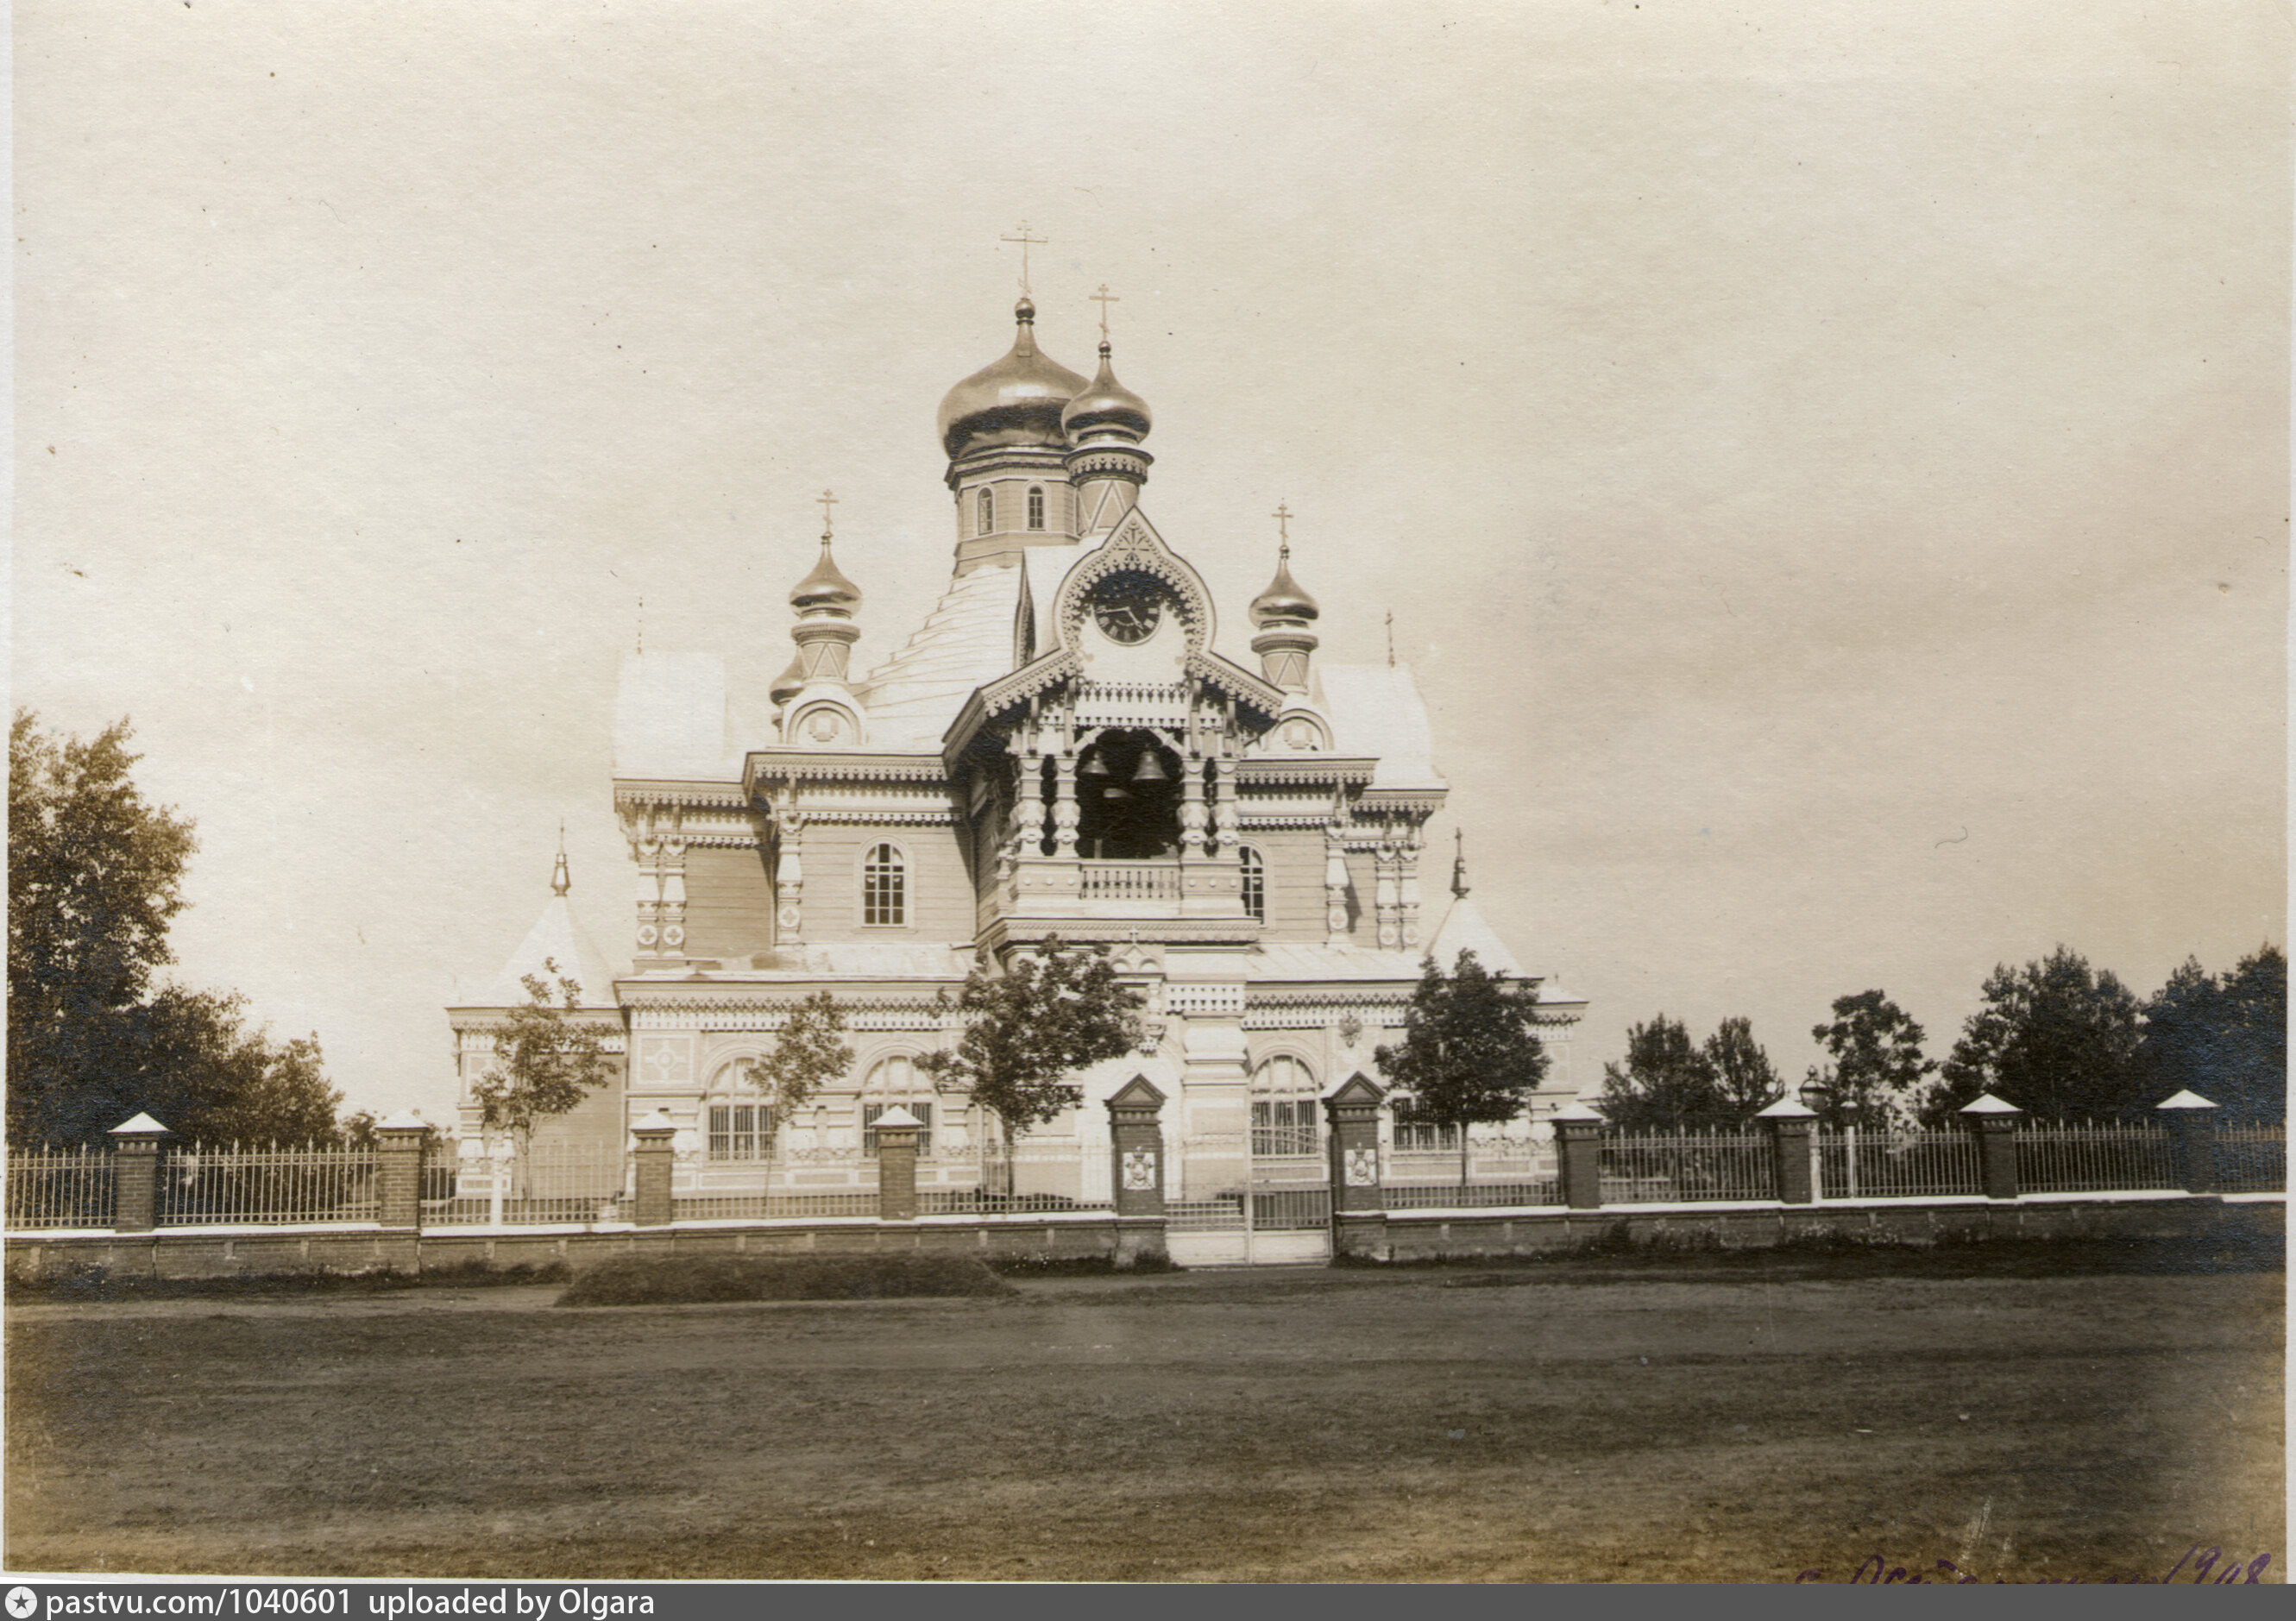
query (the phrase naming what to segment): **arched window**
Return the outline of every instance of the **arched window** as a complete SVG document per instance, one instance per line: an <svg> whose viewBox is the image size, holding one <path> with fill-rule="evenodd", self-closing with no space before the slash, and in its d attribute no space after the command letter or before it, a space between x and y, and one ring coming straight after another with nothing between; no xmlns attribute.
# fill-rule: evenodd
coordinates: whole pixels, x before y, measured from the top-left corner
<svg viewBox="0 0 2296 1621"><path fill-rule="evenodd" d="M906 864L898 849L890 843L881 843L869 848L863 868L863 923L867 926L898 926L906 924Z"/></svg>
<svg viewBox="0 0 2296 1621"><path fill-rule="evenodd" d="M1243 847L1240 852L1242 903L1246 914L1254 920L1266 921L1266 874L1264 862L1259 853L1252 847Z"/></svg>
<svg viewBox="0 0 2296 1621"><path fill-rule="evenodd" d="M1400 1151L1445 1151L1456 1153L1459 1147L1456 1124L1438 1121L1422 1111L1416 1100L1407 1095L1398 1095L1393 1100L1394 1148Z"/></svg>
<svg viewBox="0 0 2296 1621"><path fill-rule="evenodd" d="M706 1107L708 1158L714 1162L757 1162L771 1158L775 1126L773 1108L752 1093L745 1096L739 1093L712 1099ZM738 1066L726 1079L732 1080L747 1076L746 1066Z"/></svg>
<svg viewBox="0 0 2296 1621"><path fill-rule="evenodd" d="M976 534L981 536L988 536L994 528L994 495L992 487L983 487L979 490L976 500L977 518Z"/></svg>
<svg viewBox="0 0 2296 1621"><path fill-rule="evenodd" d="M918 1071L913 1056L898 1055L882 1060L872 1068L863 1087L861 1108L865 1154L873 1158L878 1152L878 1137L873 1123L881 1116L898 1104L922 1122L917 1134L916 1153L921 1159L931 1156L934 1110L931 1085Z"/></svg>
<svg viewBox="0 0 2296 1621"><path fill-rule="evenodd" d="M1041 487L1030 487L1027 497L1027 526L1029 530L1039 531L1046 528L1046 512L1045 492Z"/></svg>
<svg viewBox="0 0 2296 1621"><path fill-rule="evenodd" d="M1318 1150L1318 1102L1314 1076L1301 1060L1285 1054L1266 1060L1253 1073L1250 1082L1251 1154L1256 1158L1312 1155Z"/></svg>

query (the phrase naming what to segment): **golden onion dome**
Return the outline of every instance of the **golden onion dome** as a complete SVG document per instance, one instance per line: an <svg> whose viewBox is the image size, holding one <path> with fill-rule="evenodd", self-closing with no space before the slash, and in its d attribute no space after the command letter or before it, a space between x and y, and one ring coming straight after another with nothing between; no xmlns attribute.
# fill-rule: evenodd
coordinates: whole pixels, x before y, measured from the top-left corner
<svg viewBox="0 0 2296 1621"><path fill-rule="evenodd" d="M805 683L802 651L794 654L788 667L776 677L769 689L769 700L777 708L783 705L801 689Z"/></svg>
<svg viewBox="0 0 2296 1621"><path fill-rule="evenodd" d="M1280 549L1278 570L1269 586L1250 604L1249 614L1255 627L1263 627L1273 620L1312 621L1319 617L1319 606L1312 596L1298 585L1288 570L1288 544Z"/></svg>
<svg viewBox="0 0 2296 1621"><path fill-rule="evenodd" d="M862 599L858 589L840 573L832 559L830 536L824 535L819 560L814 569L792 591L789 599L792 606L801 611L819 608L839 608L849 610L858 605Z"/></svg>
<svg viewBox="0 0 2296 1621"><path fill-rule="evenodd" d="M1062 427L1073 440L1093 432L1113 433L1136 442L1148 434L1152 422L1146 402L1117 381L1112 372L1111 346L1105 340L1099 347L1099 371L1090 385L1070 401L1062 414Z"/></svg>
<svg viewBox="0 0 2296 1621"><path fill-rule="evenodd" d="M1062 407L1088 386L1085 379L1044 356L1036 347L1033 328L1035 307L1025 297L1015 307L1017 331L1013 346L1005 356L960 382L946 395L939 412L939 428L946 453L954 460L972 449L999 446L1066 446L1061 421Z"/></svg>

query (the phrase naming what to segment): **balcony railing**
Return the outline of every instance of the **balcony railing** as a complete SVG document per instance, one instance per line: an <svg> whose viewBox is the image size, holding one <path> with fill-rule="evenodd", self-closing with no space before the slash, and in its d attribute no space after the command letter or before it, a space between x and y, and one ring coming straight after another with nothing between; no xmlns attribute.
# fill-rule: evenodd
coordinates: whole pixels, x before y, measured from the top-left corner
<svg viewBox="0 0 2296 1621"><path fill-rule="evenodd" d="M1086 860L1080 863L1080 896L1088 900L1152 901L1174 901L1181 897L1181 872L1177 862L1106 860Z"/></svg>

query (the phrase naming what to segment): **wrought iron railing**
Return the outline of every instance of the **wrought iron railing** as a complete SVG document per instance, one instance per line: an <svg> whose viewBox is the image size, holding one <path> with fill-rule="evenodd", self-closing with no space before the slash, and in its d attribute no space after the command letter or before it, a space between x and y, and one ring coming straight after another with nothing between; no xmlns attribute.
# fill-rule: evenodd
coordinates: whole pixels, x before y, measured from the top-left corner
<svg viewBox="0 0 2296 1621"><path fill-rule="evenodd" d="M112 1222L114 1156L109 1148L81 1148L11 1153L7 1161L5 1192L6 1226L12 1231L51 1229L107 1229Z"/></svg>
<svg viewBox="0 0 2296 1621"><path fill-rule="evenodd" d="M2170 1130L2154 1124L2030 1123L2021 1123L2014 1135L2020 1190L2025 1192L2172 1190L2181 1186L2174 1139Z"/></svg>
<svg viewBox="0 0 2296 1621"><path fill-rule="evenodd" d="M1825 1199L1978 1195L1984 1191L1976 1135L1967 1129L1899 1132L1846 1128L1812 1134L1817 1161L1816 1194Z"/></svg>

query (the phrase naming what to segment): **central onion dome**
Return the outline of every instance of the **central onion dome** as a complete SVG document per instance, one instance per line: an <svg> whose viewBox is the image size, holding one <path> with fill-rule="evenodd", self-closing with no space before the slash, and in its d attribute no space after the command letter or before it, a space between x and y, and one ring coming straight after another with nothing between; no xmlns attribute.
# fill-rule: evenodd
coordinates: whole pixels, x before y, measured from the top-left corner
<svg viewBox="0 0 2296 1621"><path fill-rule="evenodd" d="M1035 306L1025 297L1014 307L1018 329L1013 348L1005 356L960 382L945 397L939 412L939 428L946 454L953 460L976 449L1004 446L1067 446L1061 417L1067 402L1087 389L1086 380L1048 358L1037 348L1033 331Z"/></svg>
<svg viewBox="0 0 2296 1621"><path fill-rule="evenodd" d="M1278 570L1269 586L1250 604L1249 616L1255 626L1264 627L1273 620L1310 622L1319 618L1319 608L1314 598L1294 581L1288 568L1288 544L1280 549Z"/></svg>
<svg viewBox="0 0 2296 1621"><path fill-rule="evenodd" d="M853 609L862 601L858 589L837 569L832 558L830 536L824 535L819 559L814 569L791 592L789 602L800 611L820 609Z"/></svg>
<svg viewBox="0 0 2296 1621"><path fill-rule="evenodd" d="M1090 385L1069 402L1061 418L1064 430L1081 444L1086 438L1116 438L1136 443L1149 432L1152 422L1145 401L1116 381L1112 369L1111 346L1104 340L1099 347L1099 371Z"/></svg>

